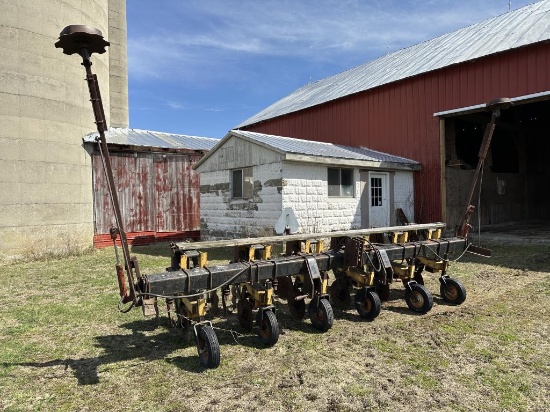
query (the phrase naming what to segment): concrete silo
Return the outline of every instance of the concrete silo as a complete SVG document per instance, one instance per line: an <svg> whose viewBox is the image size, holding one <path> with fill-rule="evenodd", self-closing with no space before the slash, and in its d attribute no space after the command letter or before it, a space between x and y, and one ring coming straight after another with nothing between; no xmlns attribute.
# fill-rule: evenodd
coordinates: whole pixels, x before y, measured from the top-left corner
<svg viewBox="0 0 550 412"><path fill-rule="evenodd" d="M82 136L96 129L89 100L84 70L79 57L64 55L54 44L63 28L71 24L83 24L99 28L111 45L106 54L93 56L93 71L98 75L108 126L128 127L128 101L126 47L126 0L51 0L47 1L25 0L0 0L0 131L0 259L21 255L38 255L71 251L90 246L93 238L93 203L91 158L82 145Z"/></svg>

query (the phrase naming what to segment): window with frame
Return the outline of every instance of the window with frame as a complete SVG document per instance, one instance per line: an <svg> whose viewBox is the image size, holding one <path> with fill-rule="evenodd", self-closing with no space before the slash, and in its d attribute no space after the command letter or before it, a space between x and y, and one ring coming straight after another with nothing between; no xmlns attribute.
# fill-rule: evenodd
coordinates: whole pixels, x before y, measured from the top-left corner
<svg viewBox="0 0 550 412"><path fill-rule="evenodd" d="M371 180L371 205L372 207L383 206L382 203L382 178L372 177Z"/></svg>
<svg viewBox="0 0 550 412"><path fill-rule="evenodd" d="M354 197L354 184L353 169L335 168L328 168L328 197Z"/></svg>
<svg viewBox="0 0 550 412"><path fill-rule="evenodd" d="M248 168L236 169L231 171L231 194L232 198L243 199L248 199L253 197L253 184L252 167L246 167Z"/></svg>

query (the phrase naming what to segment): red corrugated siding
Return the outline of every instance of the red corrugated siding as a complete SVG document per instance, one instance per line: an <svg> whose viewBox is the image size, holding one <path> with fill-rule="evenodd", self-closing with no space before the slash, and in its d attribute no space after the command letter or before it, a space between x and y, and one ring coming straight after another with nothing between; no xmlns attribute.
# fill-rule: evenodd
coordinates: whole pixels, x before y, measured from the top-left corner
<svg viewBox="0 0 550 412"><path fill-rule="evenodd" d="M184 154L139 152L135 154L115 152L110 154L125 231L134 234L138 242L142 244L149 239L154 240L163 237L163 233L181 237L194 235L200 228L200 198L198 173L192 169L192 165L202 157L194 152ZM111 202L107 188L107 183L99 155L95 152L93 160L94 219L97 244L104 243L104 236L115 223Z"/></svg>
<svg viewBox="0 0 550 412"><path fill-rule="evenodd" d="M413 159L422 163L423 170L417 173L415 181L416 203L415 220L419 222L438 221L442 219L442 206L440 180L441 174L439 119L433 117L433 113L479 104L500 97L515 97L550 90L550 44L538 44L436 71L387 85L298 112L246 127L247 130L292 137L356 146L363 146Z"/></svg>
<svg viewBox="0 0 550 412"><path fill-rule="evenodd" d="M159 242L171 242L182 241L190 238L194 240L200 240L200 230L195 231L173 232L152 232L148 231L138 232L131 232L127 233L127 239L129 244L133 246L137 246L151 244ZM114 245L113 244L110 234L96 234L94 237L93 244L95 248L101 248ZM121 246L120 237L118 237L116 242L118 246Z"/></svg>

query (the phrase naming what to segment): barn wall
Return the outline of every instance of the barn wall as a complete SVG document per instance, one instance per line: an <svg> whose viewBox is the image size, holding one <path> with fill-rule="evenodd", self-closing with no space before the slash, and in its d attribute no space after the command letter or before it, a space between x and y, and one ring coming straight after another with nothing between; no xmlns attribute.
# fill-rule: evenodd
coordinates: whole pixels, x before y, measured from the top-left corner
<svg viewBox="0 0 550 412"><path fill-rule="evenodd" d="M195 232L200 231L200 202L198 173L191 168L199 160L200 155L195 153L185 154L140 152L136 153L111 152L111 162L119 199L125 231L130 233ZM93 157L94 219L95 236L108 234L111 227L116 226L111 201L109 196L107 182L99 154L94 152Z"/></svg>
<svg viewBox="0 0 550 412"><path fill-rule="evenodd" d="M542 43L450 67L380 87L318 106L246 127L244 129L259 132L354 146L364 146L419 161L423 168L415 178L415 220L419 222L438 221L443 217L441 181L442 174L439 120L432 115L437 112L483 103L498 97L515 97L550 90L550 44Z"/></svg>

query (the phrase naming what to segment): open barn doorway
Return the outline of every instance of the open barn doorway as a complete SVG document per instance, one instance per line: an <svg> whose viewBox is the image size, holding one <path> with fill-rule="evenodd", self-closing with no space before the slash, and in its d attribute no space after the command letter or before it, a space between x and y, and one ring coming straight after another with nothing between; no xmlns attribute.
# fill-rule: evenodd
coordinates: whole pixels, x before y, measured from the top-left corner
<svg viewBox="0 0 550 412"><path fill-rule="evenodd" d="M477 207L471 221L475 227L480 227L538 220L543 221L550 221L550 192L548 188L550 181L550 100L527 102L518 101L512 106L502 111L496 125L491 145L481 175L481 189L476 188L472 203ZM480 108L472 111L465 110L444 118L445 146L445 202L446 222L452 228L460 222L466 206L466 200L478 161L479 151L486 127L492 114Z"/></svg>

